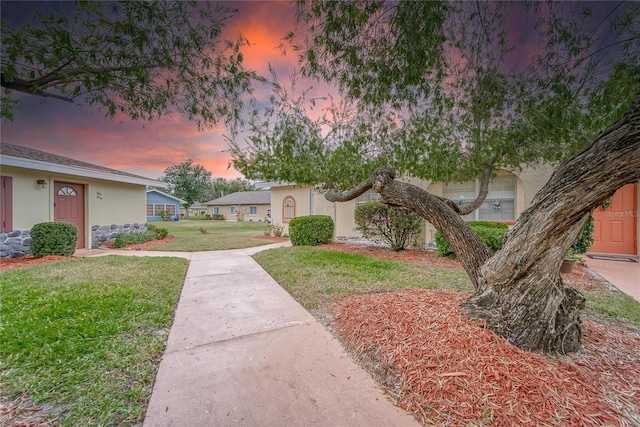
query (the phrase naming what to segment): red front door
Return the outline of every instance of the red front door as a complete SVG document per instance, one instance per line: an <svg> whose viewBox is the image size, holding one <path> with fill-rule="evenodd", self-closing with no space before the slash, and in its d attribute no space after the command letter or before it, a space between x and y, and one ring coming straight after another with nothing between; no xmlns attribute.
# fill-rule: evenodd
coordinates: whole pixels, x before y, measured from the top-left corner
<svg viewBox="0 0 640 427"><path fill-rule="evenodd" d="M611 203L607 209L597 208L594 212L595 223L594 236L594 243L589 250L592 252L597 252L617 254L637 254L637 217L638 213L637 190L637 184L628 184L618 190L611 198Z"/></svg>
<svg viewBox="0 0 640 427"><path fill-rule="evenodd" d="M54 188L55 196L54 220L58 222L67 222L76 225L78 229L78 239L76 248L85 248L85 231L84 208L84 186L81 184L77 184L61 182L55 182Z"/></svg>

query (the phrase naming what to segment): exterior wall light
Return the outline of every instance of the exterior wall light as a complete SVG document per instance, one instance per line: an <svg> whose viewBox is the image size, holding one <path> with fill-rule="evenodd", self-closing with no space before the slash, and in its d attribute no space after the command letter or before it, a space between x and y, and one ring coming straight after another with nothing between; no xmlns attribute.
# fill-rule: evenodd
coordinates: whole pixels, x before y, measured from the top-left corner
<svg viewBox="0 0 640 427"><path fill-rule="evenodd" d="M38 185L39 185L44 189L48 188L47 187L47 182L43 179L39 179L36 181Z"/></svg>

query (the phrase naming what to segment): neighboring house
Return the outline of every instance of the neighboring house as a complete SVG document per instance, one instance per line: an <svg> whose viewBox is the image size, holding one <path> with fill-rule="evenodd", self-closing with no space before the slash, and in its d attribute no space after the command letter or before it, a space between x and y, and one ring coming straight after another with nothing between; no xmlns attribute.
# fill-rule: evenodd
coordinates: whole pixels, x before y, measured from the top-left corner
<svg viewBox="0 0 640 427"><path fill-rule="evenodd" d="M56 221L70 222L78 226L78 239L77 248L95 248L106 241L112 241L118 232L134 232L146 229L146 189L148 185L163 187L167 184L155 180L132 174L17 145L0 142L0 257L18 257L30 252L30 229L37 223Z"/></svg>
<svg viewBox="0 0 640 427"><path fill-rule="evenodd" d="M323 195L309 186L302 186L289 183L271 183L272 222L284 225L284 232L288 234L288 222L295 217L316 214L330 215L335 221L335 238L361 238L360 234L355 230L354 210L357 204L379 198L377 193L369 191L353 201L335 203L327 201ZM490 183L488 196L480 208L464 218L468 220L477 220L500 221L512 226L522 212L530 205L535 195L549 179L553 170L550 165L536 168L525 168L521 171L513 172L501 170ZM595 243L590 250L594 252L639 255L637 242L639 238L640 220L638 213L640 202L640 186L636 183L625 186L613 196L611 206L605 211L599 209L594 212L596 220ZM474 200L478 192L479 181L446 184L410 179L408 181L434 194L462 203ZM435 247L435 228L426 221L419 245L426 247Z"/></svg>
<svg viewBox="0 0 640 427"><path fill-rule="evenodd" d="M266 190L260 191L247 191L237 192L203 203L208 207L206 212L212 215L223 215L225 219L230 220L257 222L263 222L267 217L271 217L271 192Z"/></svg>
<svg viewBox="0 0 640 427"><path fill-rule="evenodd" d="M190 206L188 211L189 215L189 217L199 217L203 216L208 213L207 212L207 206L201 203L197 202ZM186 214L185 208L181 208L181 213Z"/></svg>
<svg viewBox="0 0 640 427"><path fill-rule="evenodd" d="M170 195L156 189L152 189L146 191L147 197L146 196L147 216L147 221L159 221L163 219L161 214L166 213L172 221L175 218L177 213L180 213L181 205L185 203L185 201L176 197Z"/></svg>

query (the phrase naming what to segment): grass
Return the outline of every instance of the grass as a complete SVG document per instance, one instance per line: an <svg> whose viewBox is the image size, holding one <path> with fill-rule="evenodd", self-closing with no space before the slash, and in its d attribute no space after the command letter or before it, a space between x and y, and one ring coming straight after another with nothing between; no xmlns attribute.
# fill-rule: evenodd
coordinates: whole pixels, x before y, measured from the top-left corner
<svg viewBox="0 0 640 427"><path fill-rule="evenodd" d="M640 303L631 297L617 290L601 290L597 291L591 291L583 292L586 299L586 309L592 311L622 320L633 322L640 326Z"/></svg>
<svg viewBox="0 0 640 427"><path fill-rule="evenodd" d="M350 294L370 292L381 292L409 288L440 289L471 293L473 289L469 279L464 271L438 268L425 269L411 264L393 261L379 260L362 255L343 253L305 247L293 247L267 250L253 255L258 263L288 292L307 309L314 309L331 294ZM640 325L640 303L621 291L604 290L585 292L587 310Z"/></svg>
<svg viewBox="0 0 640 427"><path fill-rule="evenodd" d="M351 254L307 247L290 247L263 251L253 255L257 262L296 300L307 309L314 309L331 294L350 294L368 292L382 292L407 288L442 289L463 292L471 292L473 288L468 277L464 271L438 268L425 269L411 264L394 261L380 260L358 254Z"/></svg>
<svg viewBox="0 0 640 427"><path fill-rule="evenodd" d="M142 422L154 380L156 367L161 356L188 265L187 260L176 258L144 258L110 256L59 261L0 272L2 303L0 310L2 321L0 348L2 394L8 399L26 395L33 403L52 405L52 413L61 425L131 425Z"/></svg>
<svg viewBox="0 0 640 427"><path fill-rule="evenodd" d="M169 230L169 234L177 238L170 242L157 245L149 249L156 251L175 251L190 252L248 248L273 243L268 240L254 238L263 235L266 225L265 223L245 222L210 221L199 220L183 220L185 221L157 222L153 224ZM204 228L209 234L204 234L200 231L200 227Z"/></svg>

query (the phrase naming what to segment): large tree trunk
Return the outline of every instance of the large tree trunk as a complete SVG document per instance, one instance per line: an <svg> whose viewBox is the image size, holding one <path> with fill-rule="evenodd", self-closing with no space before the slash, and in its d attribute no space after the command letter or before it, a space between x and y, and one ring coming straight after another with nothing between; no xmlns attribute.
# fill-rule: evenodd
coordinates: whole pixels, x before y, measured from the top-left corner
<svg viewBox="0 0 640 427"><path fill-rule="evenodd" d="M531 205L520 217L516 225L508 234L502 250L494 255L462 219L452 204L413 185L395 180L395 173L389 168L379 168L370 179L351 191L340 193L329 191L326 198L333 201L351 200L370 188L381 194L381 202L411 208L435 226L451 246L470 277L476 291L464 304L463 309L470 318L486 320L488 327L518 347L528 350L561 353L573 352L580 348L581 338L580 310L584 307L584 297L576 290L565 287L560 276L560 267L565 254L575 240L594 209L623 185L640 179L640 97L623 117L608 131L601 134L585 149L558 167L546 185L539 191Z"/></svg>
<svg viewBox="0 0 640 427"><path fill-rule="evenodd" d="M564 353L579 350L581 334L580 309L584 308L584 298L574 289L564 287L559 271L564 255L575 240L594 209L623 185L640 180L640 103L637 99L626 115L609 130L601 134L585 149L558 167L546 185L538 192L531 205L520 217L515 227L509 232L502 250L483 265L475 294L464 303L464 310L469 317L485 319L491 329L522 349Z"/></svg>

